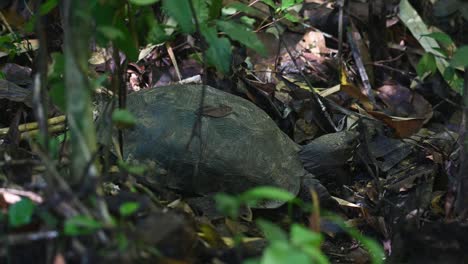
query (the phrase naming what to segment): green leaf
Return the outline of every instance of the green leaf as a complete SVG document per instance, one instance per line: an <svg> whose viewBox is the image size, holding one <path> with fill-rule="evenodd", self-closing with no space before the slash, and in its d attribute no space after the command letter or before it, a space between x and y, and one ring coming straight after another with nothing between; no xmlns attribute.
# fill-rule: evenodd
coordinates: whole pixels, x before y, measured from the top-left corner
<svg viewBox="0 0 468 264"><path fill-rule="evenodd" d="M282 264L286 263L303 264L308 264L313 263L310 257L306 253L301 251L296 248L291 246L287 241L276 241L272 243L265 251L263 255L260 264Z"/></svg>
<svg viewBox="0 0 468 264"><path fill-rule="evenodd" d="M254 8L243 3L237 2L233 2L229 4L224 8L233 8L238 11L241 12L251 15L261 15L261 12Z"/></svg>
<svg viewBox="0 0 468 264"><path fill-rule="evenodd" d="M40 5L39 10L39 14L42 15L42 16L47 14L52 10L58 5L58 0L47 0L47 1Z"/></svg>
<svg viewBox="0 0 468 264"><path fill-rule="evenodd" d="M140 176L144 174L147 170L148 169L146 166L142 165L133 165L129 164L124 161L120 160L118 160L117 165L124 170L133 175L137 175Z"/></svg>
<svg viewBox="0 0 468 264"><path fill-rule="evenodd" d="M208 50L206 52L207 59L209 64L214 66L221 72L225 74L230 73L231 59L231 45L228 39L223 37L218 38L216 29L212 27L207 28L203 26L201 32L209 46Z"/></svg>
<svg viewBox="0 0 468 264"><path fill-rule="evenodd" d="M223 6L223 1L221 0L212 0L211 3L209 10L209 19L212 20L217 18L221 15L221 11Z"/></svg>
<svg viewBox="0 0 468 264"><path fill-rule="evenodd" d="M290 7L291 7L296 4L296 1L294 0L282 0L281 3L281 10L285 10L289 8Z"/></svg>
<svg viewBox="0 0 468 264"><path fill-rule="evenodd" d="M59 53L53 53L51 55L53 63L48 75L48 80L50 87L49 95L52 101L62 112L66 112L65 91L65 84L63 79L65 66L64 56Z"/></svg>
<svg viewBox="0 0 468 264"><path fill-rule="evenodd" d="M125 202L119 207L119 211L120 215L124 217L129 216L133 214L140 208L140 204L136 202Z"/></svg>
<svg viewBox="0 0 468 264"><path fill-rule="evenodd" d="M198 22L201 24L205 23L208 20L209 16L209 10L208 8L205 0L192 0L196 14Z"/></svg>
<svg viewBox="0 0 468 264"><path fill-rule="evenodd" d="M166 13L174 18L178 23L183 33L192 33L195 31L195 27L193 23L193 17L190 6L188 0L163 0L163 7Z"/></svg>
<svg viewBox="0 0 468 264"><path fill-rule="evenodd" d="M294 23L296 23L300 21L300 19L297 15L290 12L289 12L285 14L284 17L286 19Z"/></svg>
<svg viewBox="0 0 468 264"><path fill-rule="evenodd" d="M429 72L432 74L436 73L437 67L434 55L430 53L425 53L420 60L416 68L418 75L419 76L421 77L428 72Z"/></svg>
<svg viewBox="0 0 468 264"><path fill-rule="evenodd" d="M467 67L468 65L468 45L458 48L457 50L453 56L451 61L450 64L454 67Z"/></svg>
<svg viewBox="0 0 468 264"><path fill-rule="evenodd" d="M428 37L432 38L441 43L446 45L450 45L454 43L450 36L442 32L433 32L429 34L425 34L421 35L424 37Z"/></svg>
<svg viewBox="0 0 468 264"><path fill-rule="evenodd" d="M77 215L79 216L76 216L66 220L64 224L64 234L70 236L85 235L93 233L97 230L101 228L102 226L99 222L89 217L81 215Z"/></svg>
<svg viewBox="0 0 468 264"><path fill-rule="evenodd" d="M259 53L263 56L266 56L266 49L262 42L258 38L256 34L251 31L246 27L244 25L240 24L230 21L221 21L221 20L217 22L218 27L223 31L231 38L241 43L249 48L254 50Z"/></svg>
<svg viewBox="0 0 468 264"><path fill-rule="evenodd" d="M115 109L112 115L112 120L115 125L119 128L122 129L134 127L136 124L136 118L132 113L127 110L123 109Z"/></svg>
<svg viewBox="0 0 468 264"><path fill-rule="evenodd" d="M219 193L215 195L216 207L219 212L234 219L238 217L240 209L241 204L239 200L235 197L224 193Z"/></svg>
<svg viewBox="0 0 468 264"><path fill-rule="evenodd" d="M8 212L8 216L9 224L13 227L17 227L28 224L30 223L34 210L35 206L30 199L26 198L22 198L19 202L17 202L9 207Z"/></svg>
<svg viewBox="0 0 468 264"><path fill-rule="evenodd" d="M280 227L276 225L271 222L264 220L260 219L256 221L258 226L259 226L263 233L265 237L269 242L278 241L287 241L288 237L286 233Z"/></svg>
<svg viewBox="0 0 468 264"><path fill-rule="evenodd" d="M144 6L145 5L149 5L159 2L159 0L129 0L129 2L133 4L138 5Z"/></svg>
<svg viewBox="0 0 468 264"><path fill-rule="evenodd" d="M300 245L305 246L316 247L320 247L321 244L323 240L322 234L313 232L311 230L302 226L298 224L293 224L291 230L291 242L294 244L298 246Z"/></svg>
<svg viewBox="0 0 468 264"><path fill-rule="evenodd" d="M125 34L120 30L116 27L111 26L107 26L103 25L105 26L99 26L95 29L102 34L108 39L110 40L123 39L125 38Z"/></svg>
<svg viewBox="0 0 468 264"><path fill-rule="evenodd" d="M262 2L269 6L273 8L276 8L276 4L272 1L274 0L261 0Z"/></svg>
<svg viewBox="0 0 468 264"><path fill-rule="evenodd" d="M247 191L240 195L243 202L255 202L259 200L273 200L278 201L287 202L291 201L295 199L295 196L287 191L275 187L265 186L260 186Z"/></svg>

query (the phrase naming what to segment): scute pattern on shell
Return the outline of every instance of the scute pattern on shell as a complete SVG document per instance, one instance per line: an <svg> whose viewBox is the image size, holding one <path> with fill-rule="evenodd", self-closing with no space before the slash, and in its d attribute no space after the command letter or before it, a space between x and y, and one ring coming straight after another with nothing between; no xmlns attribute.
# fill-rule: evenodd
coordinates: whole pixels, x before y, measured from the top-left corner
<svg viewBox="0 0 468 264"><path fill-rule="evenodd" d="M169 173L161 182L175 188L200 194L206 194L222 191L232 193L238 193L253 187L264 185L276 186L287 190L296 195L300 186L300 178L306 174L298 155L298 146L278 128L266 113L247 100L205 85L204 106L227 106L232 108L232 112L222 117L202 116L201 145L198 137L193 138L189 148L187 147L197 115L203 85L173 85L133 93L128 96L127 107L139 119L136 127L124 134L125 141L124 155L140 160L155 160L162 164ZM282 202L271 202L260 205L261 207L270 208L278 207Z"/></svg>

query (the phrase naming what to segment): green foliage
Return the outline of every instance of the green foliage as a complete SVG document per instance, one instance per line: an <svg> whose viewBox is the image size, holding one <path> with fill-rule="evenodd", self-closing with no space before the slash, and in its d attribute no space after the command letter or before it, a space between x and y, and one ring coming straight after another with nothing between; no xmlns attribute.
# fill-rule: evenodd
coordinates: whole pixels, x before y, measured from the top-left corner
<svg viewBox="0 0 468 264"><path fill-rule="evenodd" d="M102 227L101 223L88 216L87 216L80 215L76 216L66 220L64 224L64 234L70 236L74 236L91 234L93 233Z"/></svg>
<svg viewBox="0 0 468 264"><path fill-rule="evenodd" d="M231 57L231 45L228 39L224 37L218 37L216 29L212 27L208 28L202 27L203 28L201 32L203 36L206 40L209 46L206 52L207 59L209 64L215 66L219 70L224 73L228 73L230 71Z"/></svg>
<svg viewBox="0 0 468 264"><path fill-rule="evenodd" d="M52 65L49 69L48 80L50 87L49 95L52 101L60 110L64 112L66 111L65 94L64 71L65 73L65 62L63 54L57 53L52 53L51 56L53 61Z"/></svg>
<svg viewBox="0 0 468 264"><path fill-rule="evenodd" d="M323 236L310 230L298 224L293 224L289 235L276 225L270 222L264 220L260 220L256 222L262 231L269 244L265 250L260 260L257 260L257 263L265 264L288 263L320 263L322 264L329 263L327 257L321 252L320 248L323 241Z"/></svg>
<svg viewBox="0 0 468 264"><path fill-rule="evenodd" d="M159 0L129 0L130 3L137 5L149 5L159 2Z"/></svg>
<svg viewBox="0 0 468 264"><path fill-rule="evenodd" d="M245 26L241 24L230 21L226 21L218 20L217 23L218 27L228 35L232 39L238 41L242 44L249 48L256 51L263 56L267 55L263 45L258 39L256 35Z"/></svg>
<svg viewBox="0 0 468 264"><path fill-rule="evenodd" d="M119 208L119 212L121 216L125 217L129 216L133 214L140 208L140 204L136 202L124 202Z"/></svg>
<svg viewBox="0 0 468 264"><path fill-rule="evenodd" d="M434 55L430 53L425 53L421 58L418 64L416 69L417 73L419 76L423 76L427 73L433 74L437 71L437 67Z"/></svg>
<svg viewBox="0 0 468 264"><path fill-rule="evenodd" d="M56 7L57 7L59 0L48 0L46 1L40 5L39 12L40 15L45 15L49 13L51 11Z"/></svg>
<svg viewBox="0 0 468 264"><path fill-rule="evenodd" d="M457 50L453 56L451 62L450 62L453 67L467 67L468 65L468 46L463 46L458 49Z"/></svg>
<svg viewBox="0 0 468 264"><path fill-rule="evenodd" d="M133 175L137 175L140 176L144 174L147 170L148 169L146 166L142 165L132 165L125 162L126 161L119 160L118 163L119 168L120 168L129 173Z"/></svg>
<svg viewBox="0 0 468 264"><path fill-rule="evenodd" d="M175 19L178 23L180 28L183 33L187 33L189 34L195 32L195 26L193 22L193 15L191 11L190 5L188 0L163 0L163 8L166 13Z"/></svg>
<svg viewBox="0 0 468 264"><path fill-rule="evenodd" d="M436 40L442 44L447 45L447 46L452 44L454 43L451 37L448 35L442 32L432 32L432 33L424 35L421 36L423 36L432 38Z"/></svg>
<svg viewBox="0 0 468 264"><path fill-rule="evenodd" d="M30 199L26 198L22 198L19 202L15 203L9 207L8 212L8 219L9 225L13 227L17 227L28 224L30 223L35 207L35 206Z"/></svg>
<svg viewBox="0 0 468 264"><path fill-rule="evenodd" d="M252 259L243 263L248 264L258 263L263 264L290 263L329 263L328 259L323 253L320 248L323 241L323 236L301 225L293 223L289 235L277 225L264 220L257 220L257 225L262 230L265 237L269 244L260 259ZM236 196L219 193L215 197L217 208L220 212L234 219L238 217L241 205L253 205L262 200L272 200L281 201L298 204L302 208L308 208L305 204L289 192L274 187L262 186L244 192ZM332 217L331 220L336 223L352 237L362 243L371 254L373 264L383 263L384 254L382 247L373 240L362 235L355 229L347 227L342 220L336 217Z"/></svg>
<svg viewBox="0 0 468 264"><path fill-rule="evenodd" d="M244 205L255 206L258 202L266 200L270 200L299 203L295 196L288 192L284 190L275 187L265 186L260 186L244 192L236 196L226 195L228 194L220 193L216 194L215 198L218 210L222 213L232 218L237 218L241 206Z"/></svg>
<svg viewBox="0 0 468 264"><path fill-rule="evenodd" d="M134 115L130 112L128 110L122 109L117 109L113 111L112 116L112 120L115 125L120 129L124 129L134 127L136 124L136 119Z"/></svg>

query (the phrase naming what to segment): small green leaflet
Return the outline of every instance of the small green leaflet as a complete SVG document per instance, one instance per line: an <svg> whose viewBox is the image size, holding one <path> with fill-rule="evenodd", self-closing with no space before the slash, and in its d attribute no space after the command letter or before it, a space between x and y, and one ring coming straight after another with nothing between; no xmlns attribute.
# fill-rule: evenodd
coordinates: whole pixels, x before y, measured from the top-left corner
<svg viewBox="0 0 468 264"><path fill-rule="evenodd" d="M422 76L428 72L431 74L433 74L437 71L437 67L434 55L430 53L425 53L420 60L418 64L416 69L418 76L422 77Z"/></svg>
<svg viewBox="0 0 468 264"><path fill-rule="evenodd" d="M77 216L76 216L66 220L64 224L64 231L65 235L73 236L90 234L101 228L101 224L97 221L87 216L79 215Z"/></svg>
<svg viewBox="0 0 468 264"><path fill-rule="evenodd" d="M136 202L125 202L119 207L119 211L120 215L125 217L133 214L140 208L140 204Z"/></svg>

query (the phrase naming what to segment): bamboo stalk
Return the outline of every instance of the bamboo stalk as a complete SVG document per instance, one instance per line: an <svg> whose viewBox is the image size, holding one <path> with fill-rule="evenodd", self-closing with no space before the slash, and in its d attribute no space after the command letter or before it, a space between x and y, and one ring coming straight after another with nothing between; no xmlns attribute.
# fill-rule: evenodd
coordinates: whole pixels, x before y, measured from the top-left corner
<svg viewBox="0 0 468 264"><path fill-rule="evenodd" d="M32 123L27 123L19 125L18 128L21 133L26 132L33 131L38 129L38 123L36 122L30 122ZM60 124L64 127L65 127L65 122L66 118L63 114L62 116L59 116L48 119L47 123L48 125L53 127ZM10 128L0 128L0 137L6 136Z"/></svg>

